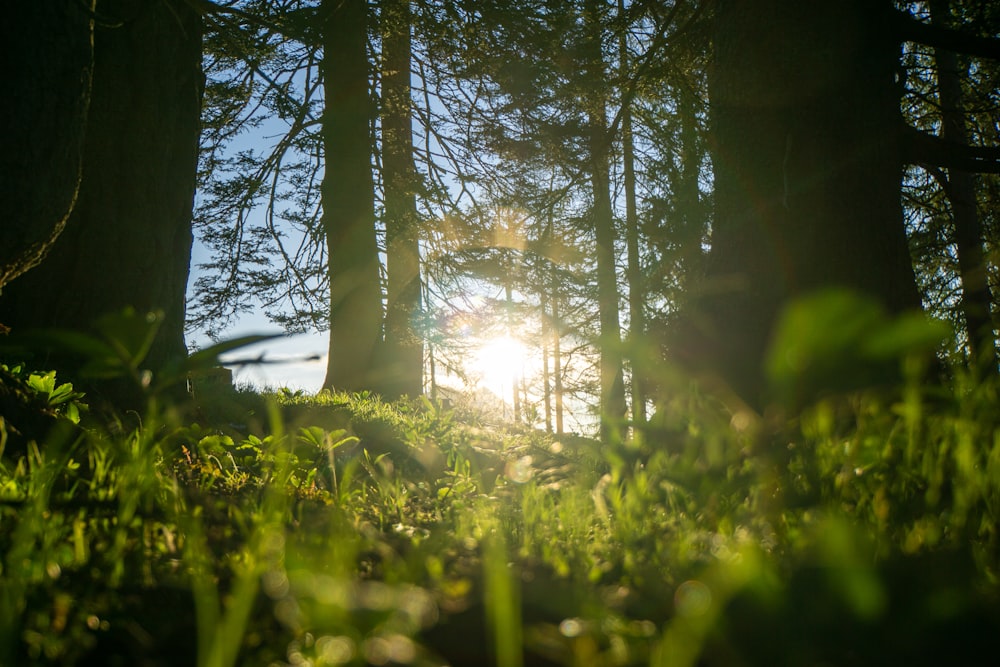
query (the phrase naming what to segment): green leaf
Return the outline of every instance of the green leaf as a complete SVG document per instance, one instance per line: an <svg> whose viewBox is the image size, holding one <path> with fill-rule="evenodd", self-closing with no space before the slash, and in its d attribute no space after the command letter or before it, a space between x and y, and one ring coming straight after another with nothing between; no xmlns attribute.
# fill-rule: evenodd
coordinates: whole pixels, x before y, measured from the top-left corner
<svg viewBox="0 0 1000 667"><path fill-rule="evenodd" d="M234 441L229 435L210 435L202 438L198 443L198 450L204 454L212 454L216 455L224 453L234 447Z"/></svg>
<svg viewBox="0 0 1000 667"><path fill-rule="evenodd" d="M253 334L225 340L206 348L199 350L188 356L184 366L186 371L193 371L202 370L220 365L220 356L231 351L260 343L285 337L285 334Z"/></svg>
<svg viewBox="0 0 1000 667"><path fill-rule="evenodd" d="M868 357L877 359L898 358L915 353L933 353L952 333L948 324L943 321L927 317L920 313L909 313L900 316L885 325L871 335L865 342L865 353Z"/></svg>
<svg viewBox="0 0 1000 667"><path fill-rule="evenodd" d="M148 354L164 319L163 311L140 313L133 308L129 307L119 312L106 314L95 321L95 326L117 353L122 361L131 369L138 369Z"/></svg>
<svg viewBox="0 0 1000 667"><path fill-rule="evenodd" d="M9 337L4 347L8 349L33 351L47 348L61 356L75 358L81 362L80 372L83 376L98 379L108 379L134 374L147 356L163 320L163 312L139 313L132 308L127 308L117 313L110 313L99 318L93 323L99 335L70 330L52 329L28 330Z"/></svg>
<svg viewBox="0 0 1000 667"><path fill-rule="evenodd" d="M55 372L51 371L43 375L31 374L27 382L28 386L37 392L50 398L55 389Z"/></svg>
<svg viewBox="0 0 1000 667"><path fill-rule="evenodd" d="M876 302L853 292L845 290L826 290L794 301L787 306L779 319L766 363L767 372L771 380L780 383L791 381L804 374L834 370L847 358L855 356L865 338L878 329L885 317L884 312Z"/></svg>
<svg viewBox="0 0 1000 667"><path fill-rule="evenodd" d="M10 337L14 349L23 350L38 350L47 348L62 356L69 356L82 361L81 374L89 377L104 378L121 376L126 370L119 355L111 345L90 334L65 330L45 329L43 330L29 330Z"/></svg>
<svg viewBox="0 0 1000 667"><path fill-rule="evenodd" d="M841 288L832 288L816 292L791 302L779 317L765 362L767 376L775 396L786 402L807 400L829 392L851 391L901 381L901 361L914 354L930 356L950 333L947 325L916 312L891 317L878 302L864 294Z"/></svg>

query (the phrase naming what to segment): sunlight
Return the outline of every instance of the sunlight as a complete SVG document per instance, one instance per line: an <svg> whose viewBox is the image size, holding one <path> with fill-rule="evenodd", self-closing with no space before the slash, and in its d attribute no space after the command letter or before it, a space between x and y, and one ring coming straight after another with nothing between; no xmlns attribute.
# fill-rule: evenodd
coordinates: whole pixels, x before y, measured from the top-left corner
<svg viewBox="0 0 1000 667"><path fill-rule="evenodd" d="M513 383L520 380L529 356L526 346L521 342L507 335L485 340L473 354L467 367L471 380L506 400L510 400Z"/></svg>

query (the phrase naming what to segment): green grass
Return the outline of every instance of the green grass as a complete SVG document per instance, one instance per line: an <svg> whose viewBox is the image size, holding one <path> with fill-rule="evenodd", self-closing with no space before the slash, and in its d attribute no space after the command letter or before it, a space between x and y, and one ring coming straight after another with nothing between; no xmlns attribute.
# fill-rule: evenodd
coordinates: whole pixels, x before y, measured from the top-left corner
<svg viewBox="0 0 1000 667"><path fill-rule="evenodd" d="M371 395L218 392L186 407L155 400L134 427L116 429L73 407L82 399L41 373L35 391L58 400L48 407L58 428L21 437L3 425L7 446L0 464L0 662L4 665L463 665L651 665L976 664L999 630L997 529L1000 506L1000 437L995 386L956 378L947 392L911 383L898 390L852 391L811 401L796 417L742 413L688 388L676 388L641 447L610 450L582 437L557 439L526 429L487 427L472 413L456 413L426 401L384 402Z"/></svg>

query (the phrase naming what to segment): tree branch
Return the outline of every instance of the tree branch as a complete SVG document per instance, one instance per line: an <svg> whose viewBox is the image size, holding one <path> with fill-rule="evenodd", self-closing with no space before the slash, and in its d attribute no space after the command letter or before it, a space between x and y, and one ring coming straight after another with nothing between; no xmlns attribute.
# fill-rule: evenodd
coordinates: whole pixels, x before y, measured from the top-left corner
<svg viewBox="0 0 1000 667"><path fill-rule="evenodd" d="M908 164L948 168L970 173L1000 173L1000 147L984 147L970 146L946 140L906 125L903 131L901 140L903 161Z"/></svg>
<svg viewBox="0 0 1000 667"><path fill-rule="evenodd" d="M920 21L907 12L897 11L894 16L898 35L903 41L910 41L962 54L979 57L1000 60L1000 39L979 36L962 31L936 26Z"/></svg>
<svg viewBox="0 0 1000 667"><path fill-rule="evenodd" d="M247 23L310 46L318 44L319 38L310 27L314 17L314 10L310 8L303 8L290 11L282 16L278 16L277 22L268 19L239 9L228 4L220 4L212 0L183 0L202 16L220 15L225 16L233 16Z"/></svg>

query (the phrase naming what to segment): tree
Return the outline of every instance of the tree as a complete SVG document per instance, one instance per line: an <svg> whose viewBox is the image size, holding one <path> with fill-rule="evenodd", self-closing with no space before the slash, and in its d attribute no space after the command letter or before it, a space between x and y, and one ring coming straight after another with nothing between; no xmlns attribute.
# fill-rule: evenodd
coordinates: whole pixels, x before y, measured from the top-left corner
<svg viewBox="0 0 1000 667"><path fill-rule="evenodd" d="M639 352L646 334L645 302L646 296L641 263L635 164L636 160L633 131L632 107L631 100L623 100L621 115L622 169L625 200L625 231L627 254L627 266L625 275L628 286L629 342L631 373L630 389L632 421L638 426L646 422L646 390L637 368L643 363ZM629 66L628 38L626 32L622 31L619 36L619 72L622 79L626 78ZM625 0L618 0L618 14L622 16L625 12Z"/></svg>
<svg viewBox="0 0 1000 667"><path fill-rule="evenodd" d="M723 0L716 6L713 75L709 81L714 143L715 215L705 283L693 312L688 317L687 339L682 345L701 370L717 373L748 402L759 405L765 398L762 364L772 325L783 306L792 296L833 284L853 288L878 299L891 313L921 307L903 226L900 193L903 155L899 92L895 79L900 52L889 2L764 0L752 4Z"/></svg>
<svg viewBox="0 0 1000 667"><path fill-rule="evenodd" d="M325 168L321 188L323 216L322 223L327 245L330 298L330 334L328 367L324 387L347 391L371 390L376 385L376 355L382 336L382 296L375 225L374 190L371 162L373 109L369 94L369 63L367 49L368 8L365 0L324 0L321 7L323 27L323 70L325 97L322 134Z"/></svg>
<svg viewBox="0 0 1000 667"><path fill-rule="evenodd" d="M983 247L983 231L977 207L977 193L976 176L960 169L950 169L947 173L937 172L950 204L962 292L962 309L970 353L970 361L984 372L995 376L998 371L998 364L992 312L993 299L988 280L988 266ZM944 141L968 145L968 138L963 101L962 80L968 75L968 67L963 71L956 53L938 47L934 51L941 122L940 136ZM933 0L929 3L932 25L951 28L951 12L948 0Z"/></svg>
<svg viewBox="0 0 1000 667"><path fill-rule="evenodd" d="M80 181L84 133L90 101L93 60L93 23L87 10L94 7L82 3L16 3L6 9L0 40L8 67L7 89L11 94L0 110L0 208L9 221L0 228L0 290L12 280L40 263L63 230L76 201Z"/></svg>
<svg viewBox="0 0 1000 667"><path fill-rule="evenodd" d="M190 325L207 328L212 336L233 319L262 305L267 316L290 331L331 330L331 352L325 387L377 391L388 397L423 393L423 339L417 328L422 310L418 199L425 189L415 166L410 76L413 24L409 3L393 0L377 3L286 3L261 0L216 9L234 16L220 21L210 36L210 109L212 125L202 157L206 200L199 210L198 231L217 258L195 284L195 312ZM237 138L248 130L254 140L249 147Z"/></svg>
<svg viewBox="0 0 1000 667"><path fill-rule="evenodd" d="M624 426L625 409L622 355L631 349L650 348L633 336L636 346L621 346L618 258L623 249L617 229L621 212L632 227L630 261L652 254L643 244L648 241L652 206L641 195L657 189L653 182L677 153L675 133L659 132L659 126L673 121L676 111L659 96L672 69L684 69L672 49L691 29L700 11L689 3L622 2L616 13L608 2L495 2L446 5L453 34L432 43L435 48L426 66L433 77L433 92L447 113L435 114L434 139L445 133L451 142L439 154L455 161L455 178L474 211L495 204L524 212L535 237L552 247L571 246L589 259L579 266L551 273L571 282L556 291L550 278L526 266L527 284L515 288L533 302L531 308L551 314L542 316L549 328L586 344L570 347L574 362L557 373L575 410L583 401L595 416L605 414L605 432ZM632 262L628 326L640 332L652 281L638 279L638 263ZM630 52L617 69L607 65L614 60L612 49L627 32ZM630 369L633 389L642 390L639 368L649 368L648 355L637 354ZM618 133L636 136L637 149L626 159ZM692 148L695 195L702 152ZM557 212L552 231L539 232L537 226ZM644 397L634 399L633 413L641 423ZM600 407L602 355L605 381L604 407ZM655 119L647 110L655 105L669 108ZM525 253L520 261L531 264L532 253ZM630 114L637 108L634 132ZM626 179L626 163L635 167ZM566 259L551 253L557 263Z"/></svg>
<svg viewBox="0 0 1000 667"><path fill-rule="evenodd" d="M620 440L626 409L619 312L619 298L616 263L616 234L610 192L610 151L611 135L607 126L606 111L606 94L602 89L602 83L606 78L602 41L602 13L597 0L587 0L582 17L588 29L581 48L587 119L587 144L593 199L591 215L595 239L601 360L600 364L601 426L602 438L606 440Z"/></svg>
<svg viewBox="0 0 1000 667"><path fill-rule="evenodd" d="M420 254L418 218L415 193L419 184L413 158L411 78L411 14L408 0L383 0L381 17L382 47L381 99L383 195L386 242L386 303L384 344L381 354L381 391L386 397L417 396L423 393L423 342L415 327L421 308Z"/></svg>
<svg viewBox="0 0 1000 667"><path fill-rule="evenodd" d="M184 328L185 297L192 239L191 216L195 185L200 109L203 80L201 72L201 17L188 3L173 0L155 3L124 0L106 1L98 6L100 21L94 35L94 74L83 149L82 178L76 203L61 235L44 263L5 289L0 304L7 324L20 329L39 327L88 328L96 317L131 306L141 311L163 311L163 325L147 360L153 368L172 358L185 355ZM75 149L77 136L63 134L70 156ZM73 82L65 99L79 97L79 83ZM82 19L66 16L65 30Z"/></svg>

